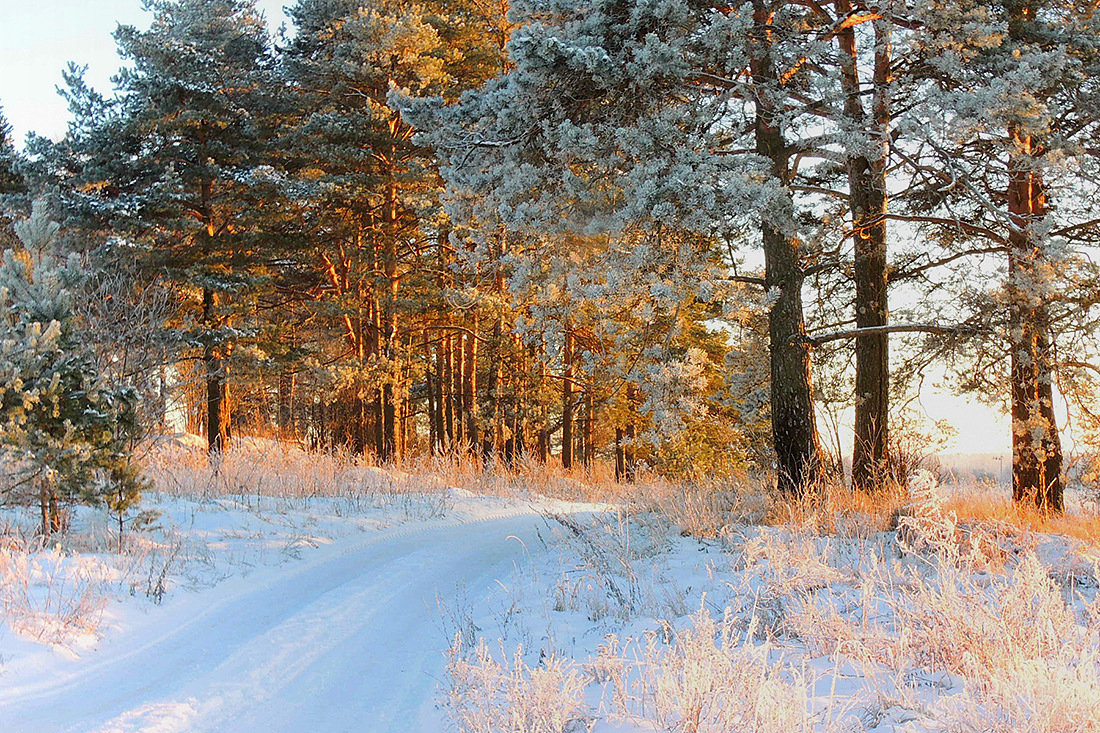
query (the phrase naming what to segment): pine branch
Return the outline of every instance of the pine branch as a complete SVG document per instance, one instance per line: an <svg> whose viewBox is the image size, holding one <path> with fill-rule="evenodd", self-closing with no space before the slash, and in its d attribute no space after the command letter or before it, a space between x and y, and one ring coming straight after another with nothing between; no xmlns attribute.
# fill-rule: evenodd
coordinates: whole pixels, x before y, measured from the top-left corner
<svg viewBox="0 0 1100 733"><path fill-rule="evenodd" d="M766 287L766 280L762 277L761 277L735 275L725 278L727 281L755 285L761 287Z"/></svg>
<svg viewBox="0 0 1100 733"><path fill-rule="evenodd" d="M1058 365L1064 368L1074 368L1090 370L1099 375L1100 375L1100 366L1088 362L1078 361L1065 361Z"/></svg>
<svg viewBox="0 0 1100 733"><path fill-rule="evenodd" d="M935 216L919 215L885 214L883 218L894 221L935 224L949 228L954 228L968 234L979 236L1006 246L1009 242L989 228L957 219ZM867 227L878 222L872 221L863 226ZM851 232L848 237L855 233Z"/></svg>
<svg viewBox="0 0 1100 733"><path fill-rule="evenodd" d="M928 270L940 267L962 258L975 255L1005 252L1005 246L997 246L967 249L939 259L930 261L910 269L896 271L889 274L888 279L890 283L914 277Z"/></svg>
<svg viewBox="0 0 1100 733"><path fill-rule="evenodd" d="M891 325L858 328L827 333L815 336L808 335L796 335L790 338L792 343L803 343L812 347L816 347L828 342L856 338L867 335L875 335L895 333L927 333L945 335L971 335L981 333L980 329L964 325L954 326L941 326L934 324L895 324Z"/></svg>

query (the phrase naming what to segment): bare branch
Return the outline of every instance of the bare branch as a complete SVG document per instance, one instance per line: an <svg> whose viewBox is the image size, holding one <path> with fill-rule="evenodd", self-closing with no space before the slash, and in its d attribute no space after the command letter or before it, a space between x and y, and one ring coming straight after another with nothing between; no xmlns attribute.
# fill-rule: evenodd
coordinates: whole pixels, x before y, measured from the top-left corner
<svg viewBox="0 0 1100 733"><path fill-rule="evenodd" d="M871 335L897 333L912 333L916 332L946 335L969 335L980 333L980 330L973 327L961 325L955 326L942 326L935 324L893 324L895 325L876 326L837 331L814 336L808 335L796 335L791 338L791 343L804 343L812 347L816 347L828 342L855 338L866 335Z"/></svg>
<svg viewBox="0 0 1100 733"><path fill-rule="evenodd" d="M921 265L908 269L891 272L887 278L890 283L914 277L928 270L944 266L954 261L965 257L977 255L1004 252L1005 246L995 246L969 249L935 260L931 260Z"/></svg>
<svg viewBox="0 0 1100 733"><path fill-rule="evenodd" d="M727 281L755 285L761 287L766 287L766 280L762 277L744 276L736 275L725 278Z"/></svg>
<svg viewBox="0 0 1100 733"><path fill-rule="evenodd" d="M1090 370L1099 375L1100 375L1100 366L1088 362L1078 361L1065 361L1057 365L1064 368L1076 368Z"/></svg>
<svg viewBox="0 0 1100 733"><path fill-rule="evenodd" d="M895 221L936 224L949 228L956 228L965 233L983 237L1007 247L1008 241L989 228L973 224L957 219L934 216L891 214L886 214L883 218ZM869 226L877 222L869 222L864 226Z"/></svg>

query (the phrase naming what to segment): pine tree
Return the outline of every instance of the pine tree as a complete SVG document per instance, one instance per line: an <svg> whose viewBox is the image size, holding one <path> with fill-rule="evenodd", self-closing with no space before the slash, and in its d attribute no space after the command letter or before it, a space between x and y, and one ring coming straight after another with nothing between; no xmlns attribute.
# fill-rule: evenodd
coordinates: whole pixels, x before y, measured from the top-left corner
<svg viewBox="0 0 1100 733"><path fill-rule="evenodd" d="M132 389L111 387L95 370L91 348L79 340L80 328L74 309L76 291L85 275L75 254L63 260L58 253L59 224L50 221L42 204L36 204L33 216L16 224L16 231L25 248L21 251L5 249L0 271L0 379L0 449L23 475L21 482L31 486L41 511L41 531L45 536L62 528L62 506L71 501L106 505L121 512L136 501L141 484L127 452L138 428L135 418L136 397Z"/></svg>
<svg viewBox="0 0 1100 733"><path fill-rule="evenodd" d="M252 0L156 0L147 4L154 17L148 31L121 25L114 34L121 55L132 63L115 77L116 95L107 99L85 85L78 69L70 69L66 94L75 117L66 139L55 154L55 175L85 227L109 230L147 248L146 268L167 273L189 300L182 322L193 325L192 342L199 346L205 392L205 424L210 452L220 453L229 437L228 372L234 345L251 331L252 292L270 262L279 258L277 225L282 205L268 162L266 144L278 119L277 84L263 20Z"/></svg>
<svg viewBox="0 0 1100 733"><path fill-rule="evenodd" d="M631 227L687 233L699 242L743 245L742 227L753 223L760 228L767 266L762 283L771 295L771 411L780 489L793 492L815 482L820 461L802 303L802 225L791 187L795 149L784 137L810 122L785 102L804 76L805 11L790 3L774 9L762 2L735 6L673 3L569 2L517 4L512 13L526 22L514 33L509 47L513 69L454 106L438 101L405 102L407 112L441 154L444 174L455 197L470 207L465 218L491 227L500 222L511 230L552 236L618 234ZM676 249L648 249L655 261L678 255Z"/></svg>
<svg viewBox="0 0 1100 733"><path fill-rule="evenodd" d="M920 62L914 65L913 74L925 82L919 116L920 145L907 160L918 182L911 218L932 227L953 249L942 257L945 262L969 254L1001 254L1008 268L999 289L971 288L960 301L981 307L962 316L982 325L992 335L967 346L978 362L964 382L976 386L984 372L1005 373L1012 423L1013 497L1048 511L1061 511L1063 504L1062 448L1054 408L1054 385L1061 370L1059 361L1082 363L1069 351L1097 298L1096 288L1083 285L1093 269L1083 249L1095 240L1098 216L1094 199L1078 195L1093 185L1082 164L1096 156L1090 145L1100 127L1097 111L1100 34L1095 7L1070 0L1013 0L1004 2L930 3L921 8Z"/></svg>
<svg viewBox="0 0 1100 733"><path fill-rule="evenodd" d="M892 22L891 9L859 14L848 0L834 2L836 20L843 107L843 119L851 140L846 151L849 208L854 242L853 277L855 284L855 328L868 329L855 339L855 402L852 486L856 489L871 490L881 488L888 474L889 416L889 334L883 330L888 325L887 208L887 169L889 162L891 132ZM870 110L863 102L864 81L861 77L860 40L871 47ZM870 24L871 33L857 34L863 24Z"/></svg>
<svg viewBox="0 0 1100 733"><path fill-rule="evenodd" d="M16 244L11 220L4 211L11 208L11 203L27 192L27 186L24 175L18 168L19 157L11 140L11 128L3 114L2 108L0 108L0 247L7 248Z"/></svg>
<svg viewBox="0 0 1100 733"><path fill-rule="evenodd" d="M454 410L463 426L457 444L480 448L481 429L474 417L485 393L477 378L481 368L478 308L456 309L447 302L447 291L464 287L448 237L450 226L437 205L441 186L431 151L412 142L412 129L387 99L391 87L427 94L453 95L482 79L497 54L484 42L487 30L469 21L472 6L450 3L409 4L303 0L288 10L296 30L283 55L283 64L296 106L297 124L283 137L285 166L304 198L303 227L313 239L311 268L318 278L310 287L321 296L306 307L330 324L342 343L340 351L328 347L329 378L340 398L327 397L342 441L357 451L371 450L385 461L400 456L417 395L423 395L435 444L442 445L442 435L454 435ZM442 375L443 350L452 363L461 359L462 383L455 388L452 374ZM451 409L450 431L443 430L443 402ZM498 393L493 382L499 363L489 371L488 392ZM505 338L502 329L492 337L493 348Z"/></svg>

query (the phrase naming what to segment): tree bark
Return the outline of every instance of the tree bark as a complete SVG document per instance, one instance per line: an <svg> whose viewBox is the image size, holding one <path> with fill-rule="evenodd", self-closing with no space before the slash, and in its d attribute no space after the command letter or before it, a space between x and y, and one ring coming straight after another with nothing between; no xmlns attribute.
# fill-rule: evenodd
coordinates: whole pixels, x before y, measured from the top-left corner
<svg viewBox="0 0 1100 733"><path fill-rule="evenodd" d="M448 332L443 338L441 344L443 365L441 379L441 402L443 426L443 432L441 436L441 441L445 441L445 446L447 450L453 449L455 432L454 413L454 380L453 357L453 334Z"/></svg>
<svg viewBox="0 0 1100 733"><path fill-rule="evenodd" d="M279 421L280 437L287 439L293 438L295 433L294 418L294 395L295 381L293 372L285 370L280 373L278 385Z"/></svg>
<svg viewBox="0 0 1100 733"><path fill-rule="evenodd" d="M210 285L204 285L203 292L202 321L207 331L207 342L204 347L203 357L207 398L206 423L209 455L220 455L228 445L228 422L225 406L225 366L220 347L212 343L213 336L212 331L218 327L217 302L216 294ZM206 179L200 182L200 201L204 240L204 249L208 251L212 248L215 231L212 208L213 184ZM205 122L202 137L205 143Z"/></svg>
<svg viewBox="0 0 1100 733"><path fill-rule="evenodd" d="M502 364L504 359L503 340L503 322L499 315L495 321L490 339L490 352L488 360L487 381L485 391L489 407L492 411L490 417L491 423L486 429L482 446L482 455L487 458L494 454L499 454L502 448L504 427L503 420L502 383L503 379Z"/></svg>
<svg viewBox="0 0 1100 733"><path fill-rule="evenodd" d="M454 375L455 379L453 387L454 421L454 446L457 447L465 441L465 426L466 422L465 409L465 387L466 383L465 372L465 345L466 334L460 332L455 334L452 344L452 362L454 366Z"/></svg>
<svg viewBox="0 0 1100 733"><path fill-rule="evenodd" d="M463 392L464 409L466 417L466 440L470 451L477 451L480 437L479 410L477 387L478 320L476 314L472 320L471 332L466 339L465 368L465 382Z"/></svg>
<svg viewBox="0 0 1100 733"><path fill-rule="evenodd" d="M622 427L616 427L615 444L615 475L616 481L623 481L625 476L625 456L623 448L624 432Z"/></svg>
<svg viewBox="0 0 1100 733"><path fill-rule="evenodd" d="M46 479L38 478L39 490L41 529L42 536L47 539L53 534L61 530L62 524L60 510L57 493Z"/></svg>
<svg viewBox="0 0 1100 733"><path fill-rule="evenodd" d="M750 63L756 106L755 135L757 152L770 163L770 173L782 188L779 210L771 217L766 213L762 218L762 235L765 263L765 283L768 291L777 293L778 297L769 314L769 331L771 366L771 416L774 447L777 459L777 488L782 494L800 495L807 486L818 482L821 476L821 449L815 420L808 344L803 342L805 331L801 293L804 276L800 267L797 238L794 233L794 210L788 187L790 176L790 152L782 133L776 100L780 83L771 55L771 14L764 0L754 0L755 42Z"/></svg>
<svg viewBox="0 0 1100 733"><path fill-rule="evenodd" d="M873 118L869 120L862 105L855 28L849 25L838 33L845 116L860 133L860 141L876 145L877 155L856 154L848 158L847 169L854 242L855 315L857 330L888 325L886 194L886 167L888 151L890 114L888 94L891 56L889 21L874 21L875 43L873 93ZM888 471L888 430L889 396L888 332L859 334L855 341L855 405L852 488L862 490L877 490L883 487ZM849 0L837 0L837 15L846 16L853 12Z"/></svg>
<svg viewBox="0 0 1100 733"><path fill-rule="evenodd" d="M585 387L584 396L583 453L583 461L586 466L590 466L594 460L595 454L594 438L595 432L595 403L592 392L591 385Z"/></svg>
<svg viewBox="0 0 1100 733"><path fill-rule="evenodd" d="M572 329L567 323L565 327L563 350L562 407L562 438L561 459L563 468L568 469L572 467L574 458L574 433L573 364L573 356L574 346Z"/></svg>
<svg viewBox="0 0 1100 733"><path fill-rule="evenodd" d="M208 446L208 454L213 455L221 454L227 446L229 441L227 416L225 408L225 365L220 349L208 341L203 349L203 361L205 370L206 400L206 423ZM203 290L203 320L208 330L215 327L216 317L215 313L216 299L213 290L206 286Z"/></svg>
<svg viewBox="0 0 1100 733"><path fill-rule="evenodd" d="M443 453L443 437L444 433L443 418L443 360L439 341L433 347L429 341L428 330L424 331L425 359L427 366L428 413L429 423L429 441L431 452L435 454Z"/></svg>
<svg viewBox="0 0 1100 733"><path fill-rule="evenodd" d="M1035 241L1035 227L1045 215L1045 196L1041 179L1033 164L1037 147L1029 135L1012 128L1010 135L1015 151L1010 160L1008 175L1008 206L1013 225L1009 240L1009 277L1008 288L1010 313L1009 332L1013 470L1013 499L1018 502L1033 504L1042 511L1059 512L1063 510L1062 450L1053 405L1053 353L1046 306L1038 289L1043 263L1041 243Z"/></svg>

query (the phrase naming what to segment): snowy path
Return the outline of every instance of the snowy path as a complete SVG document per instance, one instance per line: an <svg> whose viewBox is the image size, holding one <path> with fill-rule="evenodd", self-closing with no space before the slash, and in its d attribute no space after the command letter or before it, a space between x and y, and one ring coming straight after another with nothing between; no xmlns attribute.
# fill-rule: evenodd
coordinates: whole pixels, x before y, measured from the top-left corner
<svg viewBox="0 0 1100 733"><path fill-rule="evenodd" d="M541 518L529 510L470 522L401 528L351 543L345 542L310 553L304 561L272 569L189 597L149 615L149 623L95 653L67 679L0 680L0 730L5 733L221 731L275 733L282 731L436 732L445 729L433 698L445 661L441 651L447 641L442 630L438 599L452 607L462 604L461 593L475 603L509 575L527 550L542 546L534 535Z"/></svg>

